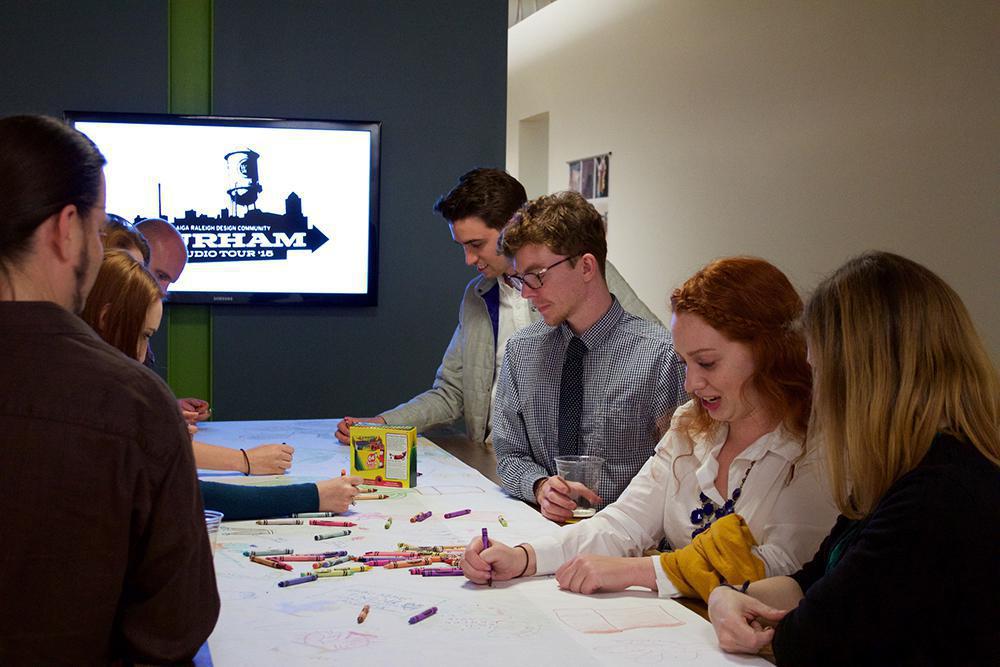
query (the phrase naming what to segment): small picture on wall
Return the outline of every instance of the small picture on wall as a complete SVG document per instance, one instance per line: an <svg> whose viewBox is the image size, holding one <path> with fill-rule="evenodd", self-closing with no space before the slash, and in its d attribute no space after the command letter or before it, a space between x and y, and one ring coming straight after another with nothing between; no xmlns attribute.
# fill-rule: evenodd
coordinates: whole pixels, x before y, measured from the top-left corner
<svg viewBox="0 0 1000 667"><path fill-rule="evenodd" d="M609 196L610 153L569 162L569 190L582 194L586 199L605 198Z"/></svg>
<svg viewBox="0 0 1000 667"><path fill-rule="evenodd" d="M576 161L571 163L570 162L569 185L568 189L582 194L581 183L581 179L582 161Z"/></svg>
<svg viewBox="0 0 1000 667"><path fill-rule="evenodd" d="M609 188L609 162L610 154L605 154L595 158L596 162L595 190L594 197L599 198L603 198L608 196Z"/></svg>
<svg viewBox="0 0 1000 667"><path fill-rule="evenodd" d="M588 200L594 197L595 158L589 158L582 161L581 178L581 187L580 192Z"/></svg>

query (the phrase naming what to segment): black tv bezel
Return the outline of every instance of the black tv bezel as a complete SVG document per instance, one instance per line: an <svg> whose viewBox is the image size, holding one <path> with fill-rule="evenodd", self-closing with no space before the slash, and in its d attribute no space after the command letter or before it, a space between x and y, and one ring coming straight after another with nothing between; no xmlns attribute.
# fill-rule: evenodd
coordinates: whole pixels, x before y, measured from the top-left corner
<svg viewBox="0 0 1000 667"><path fill-rule="evenodd" d="M298 304L360 306L377 306L379 270L378 266L380 199L380 174L381 122L342 120L176 114L161 114L68 110L63 113L66 121L74 127L80 122L95 122L178 125L250 126L301 129L317 129L367 131L370 137L369 209L368 292L359 294L302 292L280 293L192 292L169 292L168 303L212 305L267 304Z"/></svg>

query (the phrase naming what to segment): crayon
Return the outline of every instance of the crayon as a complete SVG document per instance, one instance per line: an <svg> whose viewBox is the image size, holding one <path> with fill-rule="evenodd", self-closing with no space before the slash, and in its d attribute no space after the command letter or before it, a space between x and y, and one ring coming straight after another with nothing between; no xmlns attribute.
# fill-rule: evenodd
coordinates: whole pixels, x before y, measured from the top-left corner
<svg viewBox="0 0 1000 667"><path fill-rule="evenodd" d="M321 520L311 519L309 521L309 525L317 526L336 527L353 527L357 526L357 523L346 521L337 521Z"/></svg>
<svg viewBox="0 0 1000 667"><path fill-rule="evenodd" d="M416 551L411 550L407 551L369 551L365 552L364 556L369 556L388 557L392 556L415 557L420 555L420 553Z"/></svg>
<svg viewBox="0 0 1000 667"><path fill-rule="evenodd" d="M464 576L464 571L460 568L427 568L422 571L422 576Z"/></svg>
<svg viewBox="0 0 1000 667"><path fill-rule="evenodd" d="M256 563L277 569L283 569L291 571L293 567L285 563L258 556L251 556L250 559L252 562Z"/></svg>
<svg viewBox="0 0 1000 667"><path fill-rule="evenodd" d="M259 525L304 525L303 521L299 519L263 519L255 521Z"/></svg>
<svg viewBox="0 0 1000 667"><path fill-rule="evenodd" d="M325 560L321 562L313 563L312 567L315 569L322 568L327 568L347 562L351 560L348 556L344 556L331 560Z"/></svg>
<svg viewBox="0 0 1000 667"><path fill-rule="evenodd" d="M295 513L291 514L291 518L328 518L338 516L333 512L306 512L304 513Z"/></svg>
<svg viewBox="0 0 1000 667"><path fill-rule="evenodd" d="M421 567L414 567L409 569L409 573L412 575L419 575L427 568Z"/></svg>
<svg viewBox="0 0 1000 667"><path fill-rule="evenodd" d="M391 527L393 519L390 515L384 525L384 529L388 529Z"/></svg>
<svg viewBox="0 0 1000 667"><path fill-rule="evenodd" d="M503 515L498 515L498 521L501 525L503 527L508 527L508 524L506 520Z"/></svg>
<svg viewBox="0 0 1000 667"><path fill-rule="evenodd" d="M354 501L361 500L377 500L388 499L390 495L378 493L360 493L354 497Z"/></svg>
<svg viewBox="0 0 1000 667"><path fill-rule="evenodd" d="M318 541L328 539L342 537L352 534L349 529L339 531L335 531L328 533L322 533L314 535L314 540Z"/></svg>
<svg viewBox="0 0 1000 667"><path fill-rule="evenodd" d="M483 527L482 530L482 542L484 550L489 548L489 541L487 528ZM492 588L492 568L490 568L490 575L488 579L488 586Z"/></svg>
<svg viewBox="0 0 1000 667"><path fill-rule="evenodd" d="M342 569L356 573L370 571L374 568L368 565L354 565L347 567L340 569Z"/></svg>
<svg viewBox="0 0 1000 667"><path fill-rule="evenodd" d="M424 521L432 515L432 511L422 512L417 514L410 518L410 523L420 522Z"/></svg>
<svg viewBox="0 0 1000 667"><path fill-rule="evenodd" d="M426 619L433 615L437 613L438 609L436 606L428 609L413 616L408 619L408 624L414 624Z"/></svg>
<svg viewBox="0 0 1000 667"><path fill-rule="evenodd" d="M456 511L450 512L443 515L445 519L449 519L469 514L473 511L470 509L463 509Z"/></svg>
<svg viewBox="0 0 1000 667"><path fill-rule="evenodd" d="M399 568L430 564L427 559L420 558L420 559L405 560L392 562L383 566L384 569L397 569Z"/></svg>
<svg viewBox="0 0 1000 667"><path fill-rule="evenodd" d="M330 569L328 570L323 570L315 571L311 574L318 577L342 577L353 576L354 572L346 569Z"/></svg>
<svg viewBox="0 0 1000 667"><path fill-rule="evenodd" d="M274 560L296 562L322 561L331 558L335 558L347 555L347 551L342 550L340 551L325 552L316 554L296 554L281 556L275 556L271 558Z"/></svg>
<svg viewBox="0 0 1000 667"><path fill-rule="evenodd" d="M314 574L308 574L303 576L278 582L278 587L287 587L315 581L319 578Z"/></svg>
<svg viewBox="0 0 1000 667"><path fill-rule="evenodd" d="M284 549L268 549L244 551L243 556L267 556L286 555L293 554L294 550L290 548Z"/></svg>
<svg viewBox="0 0 1000 667"><path fill-rule="evenodd" d="M365 604L361 610L357 618L357 623L359 624L363 623L366 619L369 613L370 609L370 605Z"/></svg>

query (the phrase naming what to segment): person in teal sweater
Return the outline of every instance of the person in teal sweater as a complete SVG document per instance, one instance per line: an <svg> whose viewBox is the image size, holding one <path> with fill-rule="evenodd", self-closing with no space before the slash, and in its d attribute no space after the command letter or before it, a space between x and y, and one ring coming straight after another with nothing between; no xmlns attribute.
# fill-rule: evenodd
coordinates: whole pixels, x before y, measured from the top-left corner
<svg viewBox="0 0 1000 667"><path fill-rule="evenodd" d="M140 364L145 357L149 339L159 327L163 309L160 291L155 278L144 265L126 252L112 250L106 252L95 282L81 316L103 340ZM199 481L205 508L222 512L227 520L239 520L286 516L293 513L320 511L344 512L358 493L357 486L363 481L357 477L339 477L312 483L259 487Z"/></svg>

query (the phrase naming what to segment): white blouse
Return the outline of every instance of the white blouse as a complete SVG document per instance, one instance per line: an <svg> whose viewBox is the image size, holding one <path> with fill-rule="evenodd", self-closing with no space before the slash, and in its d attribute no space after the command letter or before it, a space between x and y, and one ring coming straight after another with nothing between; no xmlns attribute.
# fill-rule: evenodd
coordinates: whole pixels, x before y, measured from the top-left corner
<svg viewBox="0 0 1000 667"><path fill-rule="evenodd" d="M693 401L676 410L669 432L660 440L655 451L618 500L589 519L559 529L554 534L531 542L537 557L537 575L550 574L574 556L586 553L614 556L635 557L658 545L664 536L674 550L690 545L692 531L699 527L691 522L691 511L702 506L698 493L706 495L718 507L725 502L714 485L718 467L717 457L729 430L725 424L711 437L693 440L681 431L677 421L694 409ZM730 494L753 464L734 509L746 521L757 544L752 550L765 564L766 576L787 575L799 570L814 554L835 521L837 512L815 452L801 458L803 443L780 426L749 446L732 461L728 475ZM651 557L661 598L679 595L661 567L658 556Z"/></svg>

